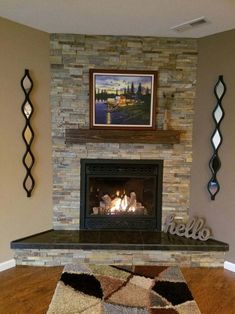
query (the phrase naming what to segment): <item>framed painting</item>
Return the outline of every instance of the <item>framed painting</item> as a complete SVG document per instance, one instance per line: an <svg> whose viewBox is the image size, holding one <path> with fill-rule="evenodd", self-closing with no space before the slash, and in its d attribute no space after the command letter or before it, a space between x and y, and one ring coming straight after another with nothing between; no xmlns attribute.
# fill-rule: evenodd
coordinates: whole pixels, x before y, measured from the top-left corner
<svg viewBox="0 0 235 314"><path fill-rule="evenodd" d="M89 74L90 101L90 129L120 129L155 130L156 108L157 78L157 71L139 71L117 70L107 70L91 69Z"/></svg>

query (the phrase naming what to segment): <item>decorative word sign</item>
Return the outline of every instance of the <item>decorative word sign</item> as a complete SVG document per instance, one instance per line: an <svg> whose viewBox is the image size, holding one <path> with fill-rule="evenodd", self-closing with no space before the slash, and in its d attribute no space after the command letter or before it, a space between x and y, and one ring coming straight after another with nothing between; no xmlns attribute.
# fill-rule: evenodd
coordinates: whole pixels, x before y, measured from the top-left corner
<svg viewBox="0 0 235 314"><path fill-rule="evenodd" d="M184 236L187 238L200 239L198 240L204 241L208 240L211 237L212 233L210 229L210 228L204 226L205 222L206 221L202 218L194 217L192 220L187 222L186 224L182 223L178 223L174 220L175 216L172 214L168 216L167 216L164 227L163 231L166 233L168 232L171 234L175 234L179 236Z"/></svg>

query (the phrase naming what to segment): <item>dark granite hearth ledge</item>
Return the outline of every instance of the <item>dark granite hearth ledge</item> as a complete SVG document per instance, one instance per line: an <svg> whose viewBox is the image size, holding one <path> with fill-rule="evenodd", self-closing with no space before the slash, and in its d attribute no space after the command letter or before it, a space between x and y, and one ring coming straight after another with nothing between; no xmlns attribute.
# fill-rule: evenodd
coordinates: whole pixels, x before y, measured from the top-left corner
<svg viewBox="0 0 235 314"><path fill-rule="evenodd" d="M73 249L96 250L104 249L107 250L142 250L191 251L228 251L229 247L227 243L221 242L216 240L210 239L204 242L200 241L163 233L164 232L148 231L123 231L101 230L103 231L83 230L74 231L66 230L50 230L20 239L11 242L11 249Z"/></svg>

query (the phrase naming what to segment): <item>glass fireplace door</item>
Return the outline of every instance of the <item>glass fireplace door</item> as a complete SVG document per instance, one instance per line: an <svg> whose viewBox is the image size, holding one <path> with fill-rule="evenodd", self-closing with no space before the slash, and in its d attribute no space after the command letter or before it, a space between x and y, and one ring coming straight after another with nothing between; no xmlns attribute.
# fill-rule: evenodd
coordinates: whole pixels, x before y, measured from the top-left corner
<svg viewBox="0 0 235 314"><path fill-rule="evenodd" d="M87 184L88 184L87 190L90 192L87 195L87 214L90 215L114 216L118 215L125 216L154 216L154 207L156 194L153 187L157 186L155 176L149 177L129 177L123 176L107 177L88 176Z"/></svg>

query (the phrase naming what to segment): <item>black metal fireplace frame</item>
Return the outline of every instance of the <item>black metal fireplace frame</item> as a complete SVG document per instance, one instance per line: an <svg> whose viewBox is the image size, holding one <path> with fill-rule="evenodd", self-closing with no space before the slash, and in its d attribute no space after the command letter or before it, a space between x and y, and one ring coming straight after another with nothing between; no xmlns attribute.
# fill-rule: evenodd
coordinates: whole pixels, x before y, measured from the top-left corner
<svg viewBox="0 0 235 314"><path fill-rule="evenodd" d="M103 229L110 230L118 230L116 229L125 230L150 230L161 231L162 209L162 196L163 160L140 160L118 159L81 159L81 170L80 199L80 230L89 229L94 229L99 230ZM152 174L156 176L156 190L155 205L154 215L145 217L142 216L133 218L133 217L122 216L102 217L92 217L87 214L87 210L86 206L88 198L87 191L87 172L89 171L89 167L92 167L96 165L113 166L120 167L121 171L125 165L133 165L139 166L144 165L149 166L155 168L156 174Z"/></svg>

